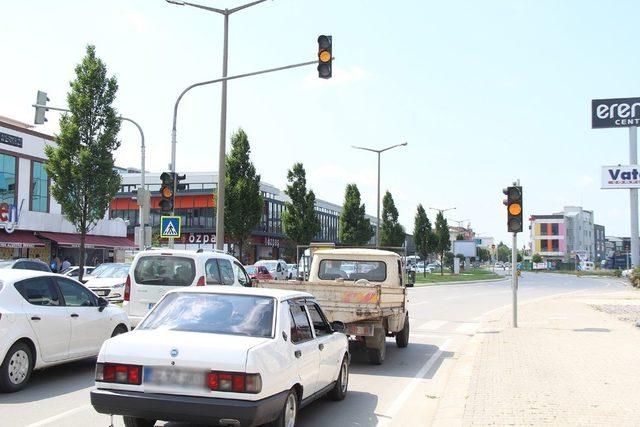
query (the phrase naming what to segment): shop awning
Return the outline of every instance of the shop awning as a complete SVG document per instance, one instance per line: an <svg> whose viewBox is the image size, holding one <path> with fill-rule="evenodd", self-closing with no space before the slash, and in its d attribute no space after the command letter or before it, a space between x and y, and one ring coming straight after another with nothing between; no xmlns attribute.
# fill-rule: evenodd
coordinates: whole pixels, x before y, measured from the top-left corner
<svg viewBox="0 0 640 427"><path fill-rule="evenodd" d="M19 248L26 248L43 247L45 246L44 242L37 238L32 231L18 230L11 233L7 233L3 231L0 231L0 247Z"/></svg>
<svg viewBox="0 0 640 427"><path fill-rule="evenodd" d="M96 235L86 235L85 242L85 246L90 248L94 247L117 248L127 249L136 247L134 242L125 237L102 236ZM44 238L54 241L61 246L76 247L80 246L80 234L47 232L40 232L39 235Z"/></svg>

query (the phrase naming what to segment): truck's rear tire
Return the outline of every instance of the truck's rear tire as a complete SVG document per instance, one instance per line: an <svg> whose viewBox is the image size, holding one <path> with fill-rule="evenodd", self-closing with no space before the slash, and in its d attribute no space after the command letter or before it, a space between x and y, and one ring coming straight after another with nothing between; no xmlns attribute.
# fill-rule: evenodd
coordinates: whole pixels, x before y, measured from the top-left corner
<svg viewBox="0 0 640 427"><path fill-rule="evenodd" d="M402 330L396 333L396 336L395 336L397 347L401 348L405 348L408 346L409 340L410 327L409 323L409 319L408 314L405 319L404 326Z"/></svg>
<svg viewBox="0 0 640 427"><path fill-rule="evenodd" d="M371 348L367 349L368 353L368 357L370 364L377 365L381 365L384 361L386 354L386 343L387 342L383 341L381 347L377 348Z"/></svg>

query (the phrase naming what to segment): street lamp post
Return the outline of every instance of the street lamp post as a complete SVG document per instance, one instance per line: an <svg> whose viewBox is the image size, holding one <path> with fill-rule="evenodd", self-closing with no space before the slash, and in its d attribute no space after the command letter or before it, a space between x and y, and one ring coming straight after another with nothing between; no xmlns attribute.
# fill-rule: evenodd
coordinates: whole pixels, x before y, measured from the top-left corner
<svg viewBox="0 0 640 427"><path fill-rule="evenodd" d="M405 141L404 143L398 144L381 149L378 150L364 147L352 146L352 148L364 150L373 152L377 154L377 167L378 165L377 174L377 213L376 236L376 247L380 247L380 161L381 153L392 149L397 147L409 145Z"/></svg>
<svg viewBox="0 0 640 427"><path fill-rule="evenodd" d="M218 185L216 203L216 249L222 250L224 246L224 201L225 191L224 184L226 172L226 127L227 105L227 80L222 80L221 101L220 135L219 146ZM227 78L228 60L228 28L229 16L234 13L266 1L267 0L258 0L230 9L220 9L179 0L165 0L169 3L180 5L185 5L217 13L224 16L223 66L222 71L222 78ZM175 173L175 152L172 150L172 159L171 170Z"/></svg>

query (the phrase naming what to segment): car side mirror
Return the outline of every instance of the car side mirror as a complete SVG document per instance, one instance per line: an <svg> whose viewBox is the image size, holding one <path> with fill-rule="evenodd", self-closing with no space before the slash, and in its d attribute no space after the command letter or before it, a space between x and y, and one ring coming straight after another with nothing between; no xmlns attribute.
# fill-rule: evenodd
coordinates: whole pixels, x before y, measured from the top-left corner
<svg viewBox="0 0 640 427"><path fill-rule="evenodd" d="M109 304L109 302L105 299L101 297L98 298L98 303L99 311L102 312Z"/></svg>
<svg viewBox="0 0 640 427"><path fill-rule="evenodd" d="M331 323L331 325L333 332L341 333L345 333L346 329L346 327L344 323L340 321L335 321Z"/></svg>

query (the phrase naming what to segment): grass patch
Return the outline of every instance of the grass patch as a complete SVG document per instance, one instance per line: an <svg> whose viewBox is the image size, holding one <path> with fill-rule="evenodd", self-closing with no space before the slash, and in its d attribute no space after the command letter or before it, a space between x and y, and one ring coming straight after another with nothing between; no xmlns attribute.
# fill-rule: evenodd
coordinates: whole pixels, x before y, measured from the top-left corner
<svg viewBox="0 0 640 427"><path fill-rule="evenodd" d="M595 270L587 271L565 270L534 270L530 272L552 273L559 274L563 274L581 276L588 276L611 277L621 277L621 270Z"/></svg>
<svg viewBox="0 0 640 427"><path fill-rule="evenodd" d="M426 277L424 277L422 272L416 272L416 284L426 284L441 283L465 281L492 280L504 277L484 269L477 268L465 271L458 275L454 275L449 272L445 271L444 275L440 275L440 271L435 271L432 273L427 273Z"/></svg>

